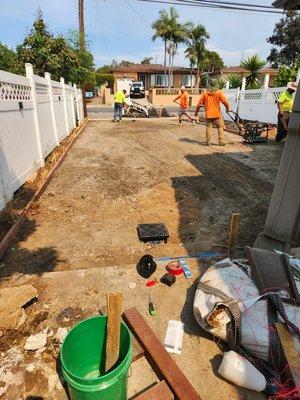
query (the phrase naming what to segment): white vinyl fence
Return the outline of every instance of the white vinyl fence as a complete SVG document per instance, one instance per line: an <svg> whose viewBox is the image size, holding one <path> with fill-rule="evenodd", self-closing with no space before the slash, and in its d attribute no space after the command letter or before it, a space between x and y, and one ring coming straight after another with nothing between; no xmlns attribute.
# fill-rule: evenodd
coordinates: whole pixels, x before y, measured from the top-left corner
<svg viewBox="0 0 300 400"><path fill-rule="evenodd" d="M82 93L76 86L66 85L63 78L58 82L51 80L50 74L46 73L44 78L34 75L32 64L26 64L26 77L5 72L0 70L0 210L4 208L7 202L11 199L14 192L31 176L36 172L38 168L44 165L44 160L51 152L84 118L83 114Z"/></svg>
<svg viewBox="0 0 300 400"><path fill-rule="evenodd" d="M277 115L278 111L276 101L281 93L286 90L286 87L282 87L278 88L270 88L250 90L230 89L224 90L224 93L228 99L232 110L238 113L241 118L247 120L260 121L260 122L277 124ZM230 120L229 116L223 110L223 116L225 120Z"/></svg>

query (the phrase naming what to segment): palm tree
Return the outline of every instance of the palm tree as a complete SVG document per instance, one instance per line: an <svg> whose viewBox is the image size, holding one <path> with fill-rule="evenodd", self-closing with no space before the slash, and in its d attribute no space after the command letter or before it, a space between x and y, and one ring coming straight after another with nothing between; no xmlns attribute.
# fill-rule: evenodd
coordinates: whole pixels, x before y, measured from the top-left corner
<svg viewBox="0 0 300 400"><path fill-rule="evenodd" d="M232 74L228 76L228 80L229 82L230 88L241 88L242 84L242 77L240 75L236 74Z"/></svg>
<svg viewBox="0 0 300 400"><path fill-rule="evenodd" d="M178 48L178 44L185 41L186 35L186 31L184 27L178 20L179 16L175 8L171 6L169 14L166 10L161 10L159 13L159 18L153 22L152 27L155 31L155 33L152 38L154 40L161 37L164 41L164 55L165 77L165 82L166 84L166 79L167 61L166 63L167 53L169 54L168 70L169 72L169 88L170 86L174 63L174 58Z"/></svg>
<svg viewBox="0 0 300 400"><path fill-rule="evenodd" d="M188 53L194 53L196 57L197 74L196 77L196 87L199 87L200 79L200 69L202 68L206 53L205 45L206 41L209 37L209 35L204 26L200 24L196 25L192 22L186 23L187 34L187 38L186 42L188 46Z"/></svg>
<svg viewBox="0 0 300 400"><path fill-rule="evenodd" d="M168 49L170 59L169 70L169 88L170 88L173 76L174 64L174 59L178 49L178 45L181 43L185 42L187 34L185 26L178 22L178 14L177 14L175 9L174 8L175 13L171 13L170 28L169 46Z"/></svg>
<svg viewBox="0 0 300 400"><path fill-rule="evenodd" d="M191 83L191 87L193 87L193 72L195 65L196 67L197 61L197 56L194 48L192 47L188 47L185 51L185 57L189 60L190 66Z"/></svg>
<svg viewBox="0 0 300 400"><path fill-rule="evenodd" d="M152 24L152 29L156 30L154 36L153 34L152 40L154 41L159 38L163 39L164 43L164 57L165 79L165 86L166 84L166 71L167 71L166 67L167 47L167 43L169 36L169 30L170 18L168 12L165 10L161 10L159 13L159 18L155 21Z"/></svg>
<svg viewBox="0 0 300 400"><path fill-rule="evenodd" d="M226 81L222 78L218 78L217 81L217 85L219 90L221 90L225 88L226 86Z"/></svg>
<svg viewBox="0 0 300 400"><path fill-rule="evenodd" d="M266 65L266 61L260 59L258 55L254 55L249 57L245 60L241 62L241 67L242 67L247 70L246 76L247 88L250 89L254 89L260 87L259 80L259 71Z"/></svg>

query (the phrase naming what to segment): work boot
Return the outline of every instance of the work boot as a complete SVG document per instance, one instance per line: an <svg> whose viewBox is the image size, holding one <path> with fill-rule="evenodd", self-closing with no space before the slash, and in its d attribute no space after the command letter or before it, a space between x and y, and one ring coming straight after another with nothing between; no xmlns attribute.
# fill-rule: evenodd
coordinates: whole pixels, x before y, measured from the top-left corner
<svg viewBox="0 0 300 400"><path fill-rule="evenodd" d="M219 142L220 147L221 146L225 146L227 144L224 142Z"/></svg>
<svg viewBox="0 0 300 400"><path fill-rule="evenodd" d="M206 146L211 146L211 142L206 142Z"/></svg>

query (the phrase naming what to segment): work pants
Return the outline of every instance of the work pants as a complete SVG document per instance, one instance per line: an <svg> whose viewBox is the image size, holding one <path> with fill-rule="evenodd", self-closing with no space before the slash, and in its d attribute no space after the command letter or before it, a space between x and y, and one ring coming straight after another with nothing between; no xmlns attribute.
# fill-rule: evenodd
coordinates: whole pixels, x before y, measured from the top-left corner
<svg viewBox="0 0 300 400"><path fill-rule="evenodd" d="M220 118L206 118L206 138L207 144L210 144L211 142L212 131L213 123L215 123L217 124L219 143L220 145L225 144L224 133L224 125L222 117L218 117Z"/></svg>
<svg viewBox="0 0 300 400"><path fill-rule="evenodd" d="M277 130L276 141L279 142L284 139L287 135L287 129L286 129L288 126L291 113L287 112L283 112L283 113L282 117L279 112L278 115L278 121Z"/></svg>
<svg viewBox="0 0 300 400"><path fill-rule="evenodd" d="M123 108L122 103L114 103L114 120L118 120L118 118L121 122L122 118L122 110Z"/></svg>

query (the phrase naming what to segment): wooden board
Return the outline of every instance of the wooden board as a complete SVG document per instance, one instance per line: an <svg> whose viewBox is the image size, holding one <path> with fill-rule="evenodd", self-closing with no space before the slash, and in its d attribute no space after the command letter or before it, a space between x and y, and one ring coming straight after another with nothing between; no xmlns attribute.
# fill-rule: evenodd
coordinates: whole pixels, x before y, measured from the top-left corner
<svg viewBox="0 0 300 400"><path fill-rule="evenodd" d="M295 345L294 341L292 337L288 331L285 325L281 323L275 323L276 329L280 339L281 344L286 360L296 387L300 387L300 360L299 353Z"/></svg>
<svg viewBox="0 0 300 400"><path fill-rule="evenodd" d="M201 400L201 397L197 393L189 381L169 354L162 345L157 337L137 309L131 308L124 312L123 317L128 326L141 344L145 351L145 355L149 362L159 373L167 383L178 400Z"/></svg>
<svg viewBox="0 0 300 400"><path fill-rule="evenodd" d="M174 396L165 381L162 381L157 384L153 386L149 389L145 391L145 392L134 398L134 400L174 400Z"/></svg>
<svg viewBox="0 0 300 400"><path fill-rule="evenodd" d="M135 337L135 336L132 335L132 362L134 362L144 356L144 350L140 344ZM107 307L105 306L101 306L99 309L100 316L101 315L107 315Z"/></svg>
<svg viewBox="0 0 300 400"><path fill-rule="evenodd" d="M123 300L122 293L118 292L119 293L107 293L107 307L108 311L107 318L107 328L106 351L106 355L105 372L109 371L115 364L118 361L120 352L120 338L121 324L122 304Z"/></svg>
<svg viewBox="0 0 300 400"><path fill-rule="evenodd" d="M233 255L235 250L236 245L238 240L239 230L239 222L240 216L238 213L234 213L231 217L231 221L229 237L229 245L228 247L229 255Z"/></svg>

